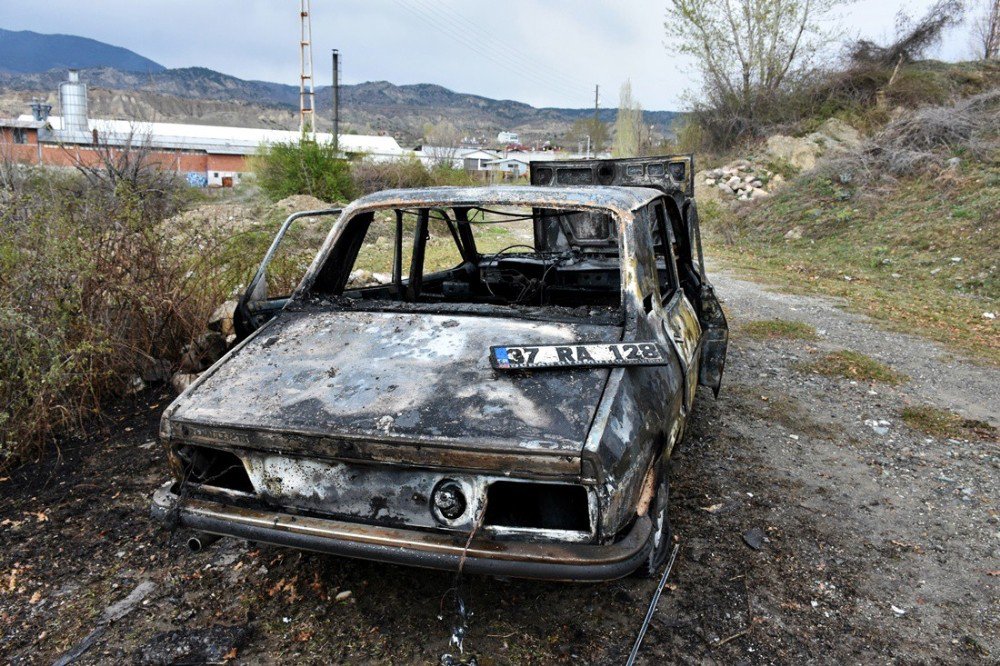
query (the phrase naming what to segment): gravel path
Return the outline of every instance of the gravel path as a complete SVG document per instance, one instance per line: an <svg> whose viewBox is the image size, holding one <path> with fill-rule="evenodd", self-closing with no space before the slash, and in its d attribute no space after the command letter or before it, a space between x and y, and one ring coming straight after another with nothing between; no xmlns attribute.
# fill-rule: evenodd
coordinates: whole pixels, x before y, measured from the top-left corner
<svg viewBox="0 0 1000 666"><path fill-rule="evenodd" d="M910 379L900 392L903 396L940 407L950 409L966 417L991 422L995 427L1000 424L1000 369L976 364L958 357L937 343L912 335L888 333L867 317L844 311L840 299L783 294L753 282L742 280L727 272L713 273L712 281L725 302L727 311L735 313L739 320L782 319L805 322L816 327L823 343L817 346L825 350L848 349L860 351L906 374Z"/></svg>

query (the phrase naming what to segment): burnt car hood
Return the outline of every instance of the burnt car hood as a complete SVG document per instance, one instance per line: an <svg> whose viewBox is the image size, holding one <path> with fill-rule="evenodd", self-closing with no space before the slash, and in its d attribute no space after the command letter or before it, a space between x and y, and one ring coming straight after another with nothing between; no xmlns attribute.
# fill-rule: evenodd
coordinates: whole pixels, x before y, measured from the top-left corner
<svg viewBox="0 0 1000 666"><path fill-rule="evenodd" d="M581 341L619 341L622 327L613 325L527 321L500 317L326 310L284 313L213 369L176 402L165 418L173 425L195 432L228 431L230 443L253 446L256 432L270 433L265 448L282 448L280 433L293 433L335 445L338 439L423 444L470 450L578 457L610 373L607 368L565 369L512 373L492 370L488 357L491 344L554 344Z"/></svg>

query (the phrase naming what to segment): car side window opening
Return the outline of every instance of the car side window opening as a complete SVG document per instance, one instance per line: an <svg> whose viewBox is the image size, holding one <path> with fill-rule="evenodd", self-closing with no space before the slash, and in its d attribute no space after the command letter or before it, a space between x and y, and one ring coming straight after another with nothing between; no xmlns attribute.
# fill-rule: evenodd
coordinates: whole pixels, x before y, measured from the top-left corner
<svg viewBox="0 0 1000 666"><path fill-rule="evenodd" d="M334 215L303 217L295 220L286 232L269 263L263 278L257 287L256 295L259 300L282 299L289 297L298 285L314 259L318 248L322 245L336 219ZM250 233L271 234L271 229L262 230Z"/></svg>
<svg viewBox="0 0 1000 666"><path fill-rule="evenodd" d="M681 214L673 200L668 198L663 200L670 225L679 283L688 299L694 304L698 303L700 287L700 275L697 267L694 262L690 236L683 221Z"/></svg>
<svg viewBox="0 0 1000 666"><path fill-rule="evenodd" d="M673 296L679 283L673 248L672 236L666 221L666 214L663 201L654 202L653 208L654 214L649 216L651 224L651 234L656 262L661 300L665 305Z"/></svg>
<svg viewBox="0 0 1000 666"><path fill-rule="evenodd" d="M341 296L358 301L405 301L417 303L471 303L495 305L554 306L573 308L588 306L620 307L621 283L617 240L610 215L600 212L572 219L564 216L580 212L505 206L497 209L473 206L468 207L383 210L361 213L351 218L321 267L310 291L313 296ZM551 219L570 224L571 230L556 243L536 242L536 229Z"/></svg>

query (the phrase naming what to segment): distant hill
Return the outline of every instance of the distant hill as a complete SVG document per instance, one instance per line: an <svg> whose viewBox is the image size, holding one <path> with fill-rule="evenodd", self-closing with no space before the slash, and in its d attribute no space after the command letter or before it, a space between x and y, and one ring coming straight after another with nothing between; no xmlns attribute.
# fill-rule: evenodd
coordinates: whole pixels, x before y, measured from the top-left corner
<svg viewBox="0 0 1000 666"><path fill-rule="evenodd" d="M162 72L165 67L128 49L107 44L96 40L70 35L37 33L30 31L11 31L0 29L0 70L12 72L27 73L43 72L54 69L108 67L127 72Z"/></svg>
<svg viewBox="0 0 1000 666"><path fill-rule="evenodd" d="M21 103L32 95L45 97L57 104L55 93L69 66L81 68L81 79L91 87L91 115L131 119L213 123L265 127L282 126L297 128L298 86L263 81L245 80L202 67L167 69L132 52L88 39L66 36L0 31L0 114L24 113ZM341 86L342 121L345 131L394 134L403 144L418 142L426 126L447 119L467 135L493 138L499 130L518 131L524 141L560 140L574 121L593 115L593 109L537 108L521 102L456 92L435 84L394 85L386 80ZM30 57L39 45L33 41L8 42L9 35L29 35L46 40L67 39L61 56L52 55L53 60L67 61L45 69L41 60ZM329 130L332 103L330 86L316 89L317 128ZM645 121L662 134L669 134L677 113L668 111L645 111ZM98 58L99 53L134 56L127 66ZM601 109L601 120L613 121L615 109ZM71 57L65 49L75 50L85 44L90 48ZM100 61L90 66L83 65L84 55ZM17 57L4 56L4 48ZM207 105L183 100L205 101Z"/></svg>

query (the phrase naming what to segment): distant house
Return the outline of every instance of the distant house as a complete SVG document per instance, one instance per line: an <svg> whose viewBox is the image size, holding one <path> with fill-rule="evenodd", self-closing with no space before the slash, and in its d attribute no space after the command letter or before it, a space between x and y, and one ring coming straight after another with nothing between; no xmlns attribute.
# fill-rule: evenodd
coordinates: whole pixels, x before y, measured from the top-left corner
<svg viewBox="0 0 1000 666"><path fill-rule="evenodd" d="M519 134L515 132L502 131L497 134L497 143L503 145L516 144L520 144Z"/></svg>
<svg viewBox="0 0 1000 666"><path fill-rule="evenodd" d="M513 177L520 177L527 173L529 166L529 162L520 158L509 157L491 160L486 163L486 170L508 174Z"/></svg>
<svg viewBox="0 0 1000 666"><path fill-rule="evenodd" d="M462 166L466 171L488 171L487 164L498 159L498 154L482 150L472 150L461 154Z"/></svg>

